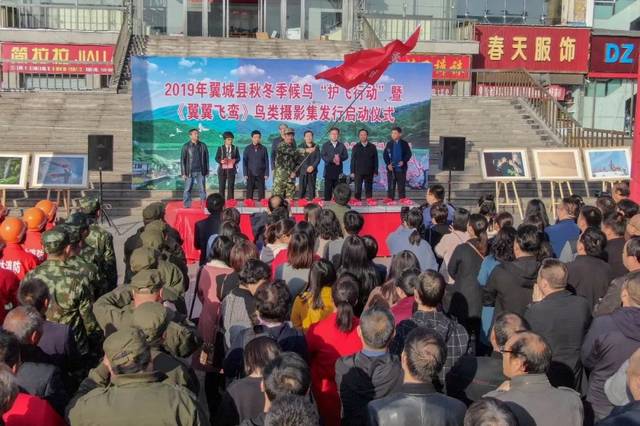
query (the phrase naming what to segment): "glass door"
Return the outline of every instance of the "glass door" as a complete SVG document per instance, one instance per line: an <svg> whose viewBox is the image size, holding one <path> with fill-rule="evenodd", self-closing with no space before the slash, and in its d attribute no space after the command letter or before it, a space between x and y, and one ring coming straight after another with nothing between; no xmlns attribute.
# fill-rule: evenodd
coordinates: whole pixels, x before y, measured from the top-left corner
<svg viewBox="0 0 640 426"><path fill-rule="evenodd" d="M227 11L226 32L226 37L254 37L259 30L259 21L260 15L259 0L226 0L228 5Z"/></svg>
<svg viewBox="0 0 640 426"><path fill-rule="evenodd" d="M299 40L303 39L304 31L303 25L304 21L303 16L302 18L304 7L303 0L284 0L283 3L285 7L284 12L286 19L286 38L292 40Z"/></svg>

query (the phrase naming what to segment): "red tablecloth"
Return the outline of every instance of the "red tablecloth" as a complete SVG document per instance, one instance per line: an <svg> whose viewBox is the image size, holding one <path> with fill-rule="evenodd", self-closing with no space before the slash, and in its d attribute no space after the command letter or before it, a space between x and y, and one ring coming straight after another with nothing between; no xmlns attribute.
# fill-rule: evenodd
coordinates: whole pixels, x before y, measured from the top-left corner
<svg viewBox="0 0 640 426"><path fill-rule="evenodd" d="M191 208L187 209L182 207L181 200L167 203L166 209L165 220L179 232L184 242L183 246L187 260L191 263L197 262L201 252L194 248L194 234L196 222L206 218L207 214L198 202L194 201ZM379 247L378 256L383 257L390 256L389 250L386 244L386 237L400 225L400 216L398 212L361 212L366 222L360 235L371 235L377 240ZM243 213L241 208L240 226L243 233L253 242L254 238L250 221L251 213ZM303 214L294 212L293 217L296 221L302 220ZM360 210L356 206L355 210Z"/></svg>

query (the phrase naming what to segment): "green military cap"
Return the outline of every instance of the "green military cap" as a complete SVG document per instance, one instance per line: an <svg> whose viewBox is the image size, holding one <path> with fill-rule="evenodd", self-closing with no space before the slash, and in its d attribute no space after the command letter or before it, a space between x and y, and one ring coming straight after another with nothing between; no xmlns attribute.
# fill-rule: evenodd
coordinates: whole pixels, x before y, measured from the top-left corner
<svg viewBox="0 0 640 426"><path fill-rule="evenodd" d="M84 197L79 200L78 204L83 213L90 214L94 214L100 209L100 205L99 200L93 197Z"/></svg>
<svg viewBox="0 0 640 426"><path fill-rule="evenodd" d="M145 225L144 229L146 230L155 231L159 232L164 233L167 227L167 224L162 220L154 220Z"/></svg>
<svg viewBox="0 0 640 426"><path fill-rule="evenodd" d="M81 240L81 228L76 226L70 225L66 223L59 225L58 226L66 232L69 238L69 243L72 244L78 244Z"/></svg>
<svg viewBox="0 0 640 426"><path fill-rule="evenodd" d="M137 293L154 293L161 289L163 285L161 277L158 271L154 269L147 270L143 270L137 273L132 277L130 285Z"/></svg>
<svg viewBox="0 0 640 426"><path fill-rule="evenodd" d="M89 219L87 214L80 212L72 213L64 223L71 226L77 227L81 229L86 229L89 225Z"/></svg>
<svg viewBox="0 0 640 426"><path fill-rule="evenodd" d="M154 302L147 302L137 307L133 312L133 325L143 331L147 338L147 342L150 343L160 338L166 330L169 322L171 321L172 317L169 310L160 303Z"/></svg>
<svg viewBox="0 0 640 426"><path fill-rule="evenodd" d="M68 231L60 226L58 226L53 229L45 232L42 235L42 243L45 250L48 254L59 253L66 247L70 244L70 237Z"/></svg>
<svg viewBox="0 0 640 426"><path fill-rule="evenodd" d="M126 366L137 363L148 361L150 357L149 347L146 341L146 337L141 329L130 327L126 327L120 329L107 337L103 344L104 352L112 368L115 367Z"/></svg>
<svg viewBox="0 0 640 426"><path fill-rule="evenodd" d="M143 247L146 247L151 249L158 250L165 245L164 235L160 232L152 229L150 230L146 230L140 234L140 238L142 242Z"/></svg>
<svg viewBox="0 0 640 426"><path fill-rule="evenodd" d="M142 214L143 220L148 221L163 219L165 211L165 207L163 203L159 202L154 202L145 207Z"/></svg>
<svg viewBox="0 0 640 426"><path fill-rule="evenodd" d="M154 269L157 264L157 254L155 250L147 247L141 247L133 251L130 258L130 267L133 273L137 273L143 270L148 269Z"/></svg>

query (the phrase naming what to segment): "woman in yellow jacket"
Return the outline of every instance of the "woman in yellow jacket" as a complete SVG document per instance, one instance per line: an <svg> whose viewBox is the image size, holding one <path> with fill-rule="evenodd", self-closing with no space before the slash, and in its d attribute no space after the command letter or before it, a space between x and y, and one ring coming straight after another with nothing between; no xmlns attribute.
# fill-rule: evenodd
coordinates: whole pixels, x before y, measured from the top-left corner
<svg viewBox="0 0 640 426"><path fill-rule="evenodd" d="M293 326L305 332L311 325L320 321L333 312L335 308L331 294L332 286L336 280L336 272L332 263L324 259L322 259L313 263L310 270L306 290L295 298L292 309L291 318Z"/></svg>

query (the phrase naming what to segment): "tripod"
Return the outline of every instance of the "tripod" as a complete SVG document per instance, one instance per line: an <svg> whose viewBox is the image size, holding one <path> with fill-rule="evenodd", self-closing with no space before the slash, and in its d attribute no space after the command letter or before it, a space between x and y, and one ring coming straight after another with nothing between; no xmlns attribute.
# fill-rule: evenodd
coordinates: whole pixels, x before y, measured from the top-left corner
<svg viewBox="0 0 640 426"><path fill-rule="evenodd" d="M106 221L110 227L113 227L116 231L118 235L122 235L119 229L115 224L106 211L103 202L103 184L102 171L102 167L99 167L99 202L100 222L102 225Z"/></svg>

